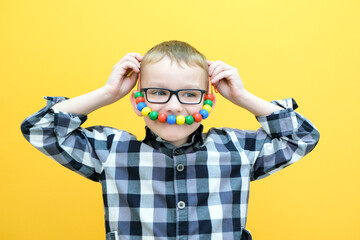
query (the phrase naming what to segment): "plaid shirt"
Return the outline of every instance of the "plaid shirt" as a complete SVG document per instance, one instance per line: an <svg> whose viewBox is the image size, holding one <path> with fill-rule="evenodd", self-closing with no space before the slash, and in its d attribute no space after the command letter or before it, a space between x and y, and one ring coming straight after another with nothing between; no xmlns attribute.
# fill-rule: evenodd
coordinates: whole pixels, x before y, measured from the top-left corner
<svg viewBox="0 0 360 240"><path fill-rule="evenodd" d="M155 135L150 129L146 128L146 138L140 141L133 135L125 131L103 126L97 126L85 128L79 126L88 118L83 115L55 111L51 108L55 103L67 99L63 97L47 97L47 106L23 121L21 128L25 137L32 145L64 166L94 181L99 181L102 185L105 216L106 239L145 239L251 239L250 232L245 229L247 214L250 181L263 178L278 171L295 162L308 153L315 147L319 139L319 133L311 122L295 111L297 105L293 98L271 101L284 108L267 116L256 117L262 127L256 131L227 128L213 128L204 134L202 125L189 137L189 141L180 147L176 147Z"/></svg>

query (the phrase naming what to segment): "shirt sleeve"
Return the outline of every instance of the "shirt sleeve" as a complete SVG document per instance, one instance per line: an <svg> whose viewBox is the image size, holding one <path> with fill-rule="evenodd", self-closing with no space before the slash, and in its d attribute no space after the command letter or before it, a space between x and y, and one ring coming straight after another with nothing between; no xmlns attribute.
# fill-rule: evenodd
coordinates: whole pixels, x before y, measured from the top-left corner
<svg viewBox="0 0 360 240"><path fill-rule="evenodd" d="M283 108L266 116L255 116L261 126L257 131L252 131L238 132L238 137L241 137L242 147L250 154L247 154L251 167L251 180L257 180L268 176L284 168L297 161L314 149L318 142L320 136L319 132L311 122L299 113L294 111L298 106L296 102L293 98L271 101L271 102Z"/></svg>
<svg viewBox="0 0 360 240"><path fill-rule="evenodd" d="M57 111L51 108L55 104L68 98L62 97L44 97L47 101L47 106L24 120L21 125L21 130L27 141L43 153L49 156L65 167L93 181L98 181L103 170L111 148L114 137L119 130L107 127L97 126L85 128L79 126L86 121L87 116L83 115Z"/></svg>

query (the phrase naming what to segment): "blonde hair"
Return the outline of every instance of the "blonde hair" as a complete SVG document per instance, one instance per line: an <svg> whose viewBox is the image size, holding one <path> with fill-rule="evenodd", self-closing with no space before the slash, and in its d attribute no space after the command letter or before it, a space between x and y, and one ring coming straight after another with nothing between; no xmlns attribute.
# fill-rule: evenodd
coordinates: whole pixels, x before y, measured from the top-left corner
<svg viewBox="0 0 360 240"><path fill-rule="evenodd" d="M185 62L184 63L189 66L197 66L203 69L208 75L208 65L205 56L196 49L189 44L185 42L174 40L169 41L165 41L153 47L145 54L141 63L141 68L145 67L146 65L151 63L155 63L161 60L166 56L170 58L172 63L175 60L180 67L182 67L181 63Z"/></svg>

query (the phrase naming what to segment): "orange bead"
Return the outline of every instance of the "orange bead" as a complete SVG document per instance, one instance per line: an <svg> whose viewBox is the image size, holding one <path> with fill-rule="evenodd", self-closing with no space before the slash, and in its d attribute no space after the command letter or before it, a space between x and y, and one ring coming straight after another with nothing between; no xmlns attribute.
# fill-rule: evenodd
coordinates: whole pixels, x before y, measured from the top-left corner
<svg viewBox="0 0 360 240"><path fill-rule="evenodd" d="M206 93L208 94L205 94L204 99L206 100L210 100L214 102L215 98L216 97L212 94L210 93Z"/></svg>
<svg viewBox="0 0 360 240"><path fill-rule="evenodd" d="M166 114L162 113L161 112L158 116L158 118L157 118L159 122L164 123L166 122L167 116Z"/></svg>
<svg viewBox="0 0 360 240"><path fill-rule="evenodd" d="M142 97L137 97L136 100L136 104L138 104L140 102L145 102L145 99Z"/></svg>
<svg viewBox="0 0 360 240"><path fill-rule="evenodd" d="M192 115L196 123L197 122L201 122L202 118L202 115L199 113L195 113Z"/></svg>

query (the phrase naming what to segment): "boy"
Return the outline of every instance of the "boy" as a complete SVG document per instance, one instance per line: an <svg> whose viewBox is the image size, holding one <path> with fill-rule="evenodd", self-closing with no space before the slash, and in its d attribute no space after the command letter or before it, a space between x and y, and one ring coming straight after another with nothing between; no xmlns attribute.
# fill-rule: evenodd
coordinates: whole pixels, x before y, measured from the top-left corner
<svg viewBox="0 0 360 240"><path fill-rule="evenodd" d="M94 181L98 181L102 184L105 213L106 239L251 239L250 232L245 229L250 181L263 178L291 164L307 154L315 147L319 139L319 133L312 123L295 111L297 106L293 98L268 102L257 97L246 90L236 69L220 61L207 61L205 57L189 44L178 41L168 41L157 45L148 51L143 58L139 53L129 53L115 65L105 86L87 94L67 100L61 97L47 97L47 106L38 112L24 120L21 127L24 136L34 146L66 167ZM254 114L262 127L255 131L226 128L211 129L205 134L200 119L184 123L179 116L193 116L201 111L204 101L204 93L209 90L208 86L209 76L221 95L240 107L244 108ZM97 126L84 129L79 126L86 120L86 115L99 108L115 102L130 92L136 84L140 73L140 93L131 92L131 103L136 114L143 116L146 124L146 137L141 142L128 132L107 127ZM171 122L170 115L180 119L177 123ZM148 116L150 112L156 112L156 119ZM161 121L160 114L166 117ZM138 95L145 96L141 100ZM149 108L144 112L145 105Z"/></svg>

